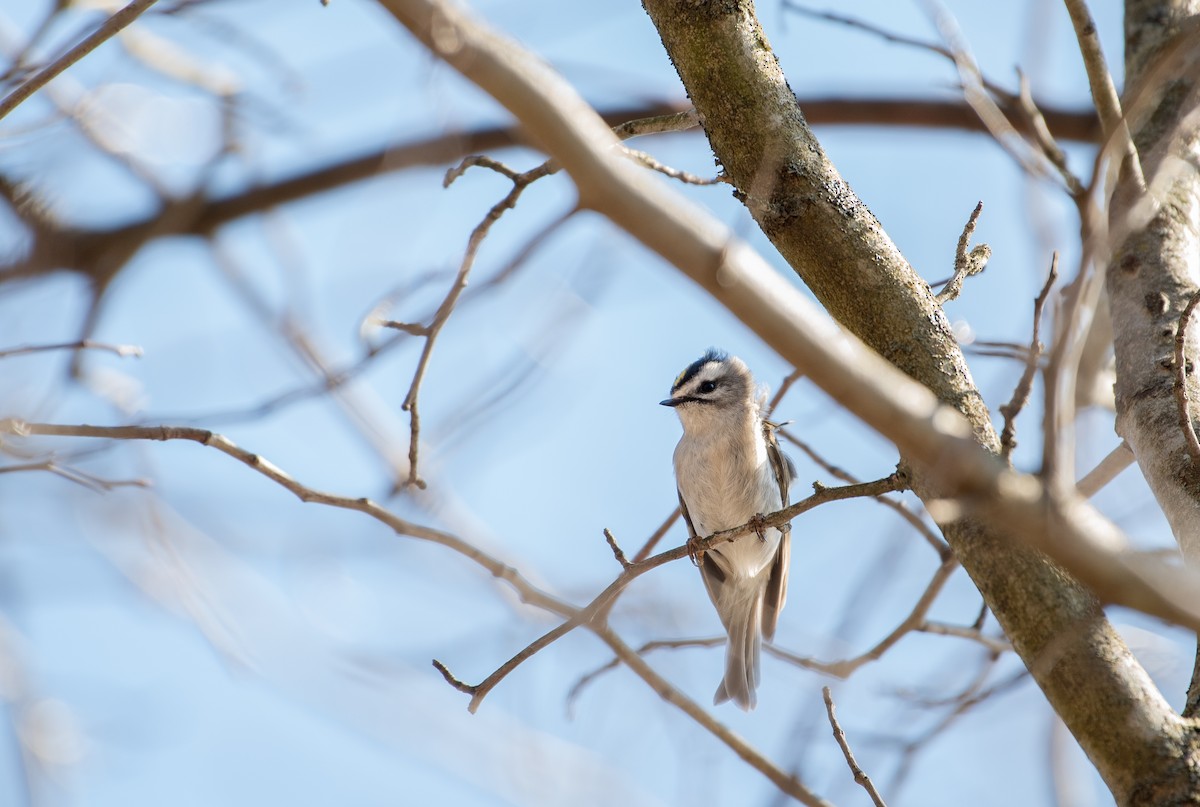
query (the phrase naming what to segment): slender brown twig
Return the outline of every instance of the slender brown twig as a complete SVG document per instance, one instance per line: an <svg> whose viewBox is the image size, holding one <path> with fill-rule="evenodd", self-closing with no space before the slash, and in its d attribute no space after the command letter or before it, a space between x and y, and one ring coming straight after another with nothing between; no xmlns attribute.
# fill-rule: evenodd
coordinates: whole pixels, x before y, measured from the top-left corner
<svg viewBox="0 0 1200 807"><path fill-rule="evenodd" d="M1031 340L1026 356L1025 368L1008 403L1001 406L999 410L1004 419L1004 423L1001 434L1001 456L1008 460L1017 444L1015 437L1015 420L1028 401L1041 356L1044 348L1040 341L1040 326L1045 304L1052 288L1057 279L1058 253L1054 252L1047 278L1040 292L1035 299Z"/></svg>
<svg viewBox="0 0 1200 807"><path fill-rule="evenodd" d="M962 286L966 278L978 274L984 270L991 254L990 246L981 243L968 251L969 242L976 228L977 222L983 208L983 202L979 201L971 214L956 245L955 264L954 274L944 287L936 296L938 303L942 305L957 298L961 292Z"/></svg>
<svg viewBox="0 0 1200 807"><path fill-rule="evenodd" d="M894 511L913 527L938 554L943 559L950 554L949 546L943 538L935 533L922 518L902 502L886 497L876 497L876 501ZM859 479L843 469L830 463L815 451L812 446L785 429L780 429L779 433L788 441L797 447L825 470L837 479L852 484L859 483Z"/></svg>
<svg viewBox="0 0 1200 807"><path fill-rule="evenodd" d="M820 489L807 498L781 510L736 527L716 533L624 567L619 576L585 606L577 611L566 621L544 634L517 653L472 689L472 700L468 707L470 711L475 712L483 699L508 675L525 661L577 627L584 625L593 626L603 624L612 605L623 590L637 577L663 564L709 550L724 543L752 534L768 526L781 526L801 514L828 502L868 496L878 496L897 489L898 479L894 476L872 482Z"/></svg>
<svg viewBox="0 0 1200 807"><path fill-rule="evenodd" d="M856 760L849 745L845 734L836 717L836 709L832 696L830 687L824 686L822 691L828 717L834 737L843 754L856 783L863 787L868 793L876 807L886 807L885 803L867 774L862 769Z"/></svg>
<svg viewBox="0 0 1200 807"><path fill-rule="evenodd" d="M1076 486L1077 492L1086 498L1090 498L1111 481L1134 461L1134 455L1128 444L1123 441L1115 448L1091 471L1078 481Z"/></svg>
<svg viewBox="0 0 1200 807"><path fill-rule="evenodd" d="M141 357L145 354L141 346L122 344L113 344L100 342L88 339L83 339L71 342L34 345L20 345L12 348L0 349L0 359L34 353L61 350L83 350L90 349L110 352L120 357Z"/></svg>
<svg viewBox="0 0 1200 807"><path fill-rule="evenodd" d="M681 509L677 505L671 513L650 536L634 557L633 561L636 563L643 561L648 557L658 543L681 516Z"/></svg>
<svg viewBox="0 0 1200 807"><path fill-rule="evenodd" d="M30 471L44 471L80 485L96 492L106 492L122 487L138 487L145 488L151 486L147 479L111 480L101 478L72 467L64 465L52 459L43 461L0 466L0 474Z"/></svg>
<svg viewBox="0 0 1200 807"><path fill-rule="evenodd" d="M795 655L776 647L771 651L776 657L809 669L816 670L843 679L847 678L863 665L876 661L907 634L918 630L925 623L927 614L947 581L958 565L953 557L943 560L910 613L892 631L869 650L857 656L833 662L825 662Z"/></svg>
<svg viewBox="0 0 1200 807"><path fill-rule="evenodd" d="M19 86L0 102L0 120L19 105L71 66L129 25L154 4L157 0L132 0L128 5L114 13L92 33L51 63L45 66Z"/></svg>
<svg viewBox="0 0 1200 807"><path fill-rule="evenodd" d="M612 550L615 558L623 568L628 568L632 565L619 546L614 535L609 528L604 528L603 533L607 542Z"/></svg>

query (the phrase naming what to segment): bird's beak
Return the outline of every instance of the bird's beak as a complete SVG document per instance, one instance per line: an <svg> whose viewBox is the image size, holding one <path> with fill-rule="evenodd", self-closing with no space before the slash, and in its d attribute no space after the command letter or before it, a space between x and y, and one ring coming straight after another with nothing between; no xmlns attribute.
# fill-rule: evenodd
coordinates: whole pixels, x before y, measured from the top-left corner
<svg viewBox="0 0 1200 807"><path fill-rule="evenodd" d="M686 398L670 398L660 401L660 405L671 407L675 407L690 400Z"/></svg>

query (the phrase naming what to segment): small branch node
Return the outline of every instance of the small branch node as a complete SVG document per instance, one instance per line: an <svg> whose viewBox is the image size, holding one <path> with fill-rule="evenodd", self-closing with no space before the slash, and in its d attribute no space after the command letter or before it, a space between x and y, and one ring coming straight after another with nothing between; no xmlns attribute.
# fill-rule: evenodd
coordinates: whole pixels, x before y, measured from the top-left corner
<svg viewBox="0 0 1200 807"><path fill-rule="evenodd" d="M477 690L477 687L465 683L456 678L450 671L446 665L434 658L432 662L433 667L439 671L447 683L459 692L474 696Z"/></svg>
<svg viewBox="0 0 1200 807"><path fill-rule="evenodd" d="M954 274L941 291L936 296L937 302L942 305L957 298L961 292L962 286L966 278L982 272L991 256L991 248L986 244L980 244L968 250L970 240L974 233L983 207L981 200L971 214L957 243Z"/></svg>
<svg viewBox="0 0 1200 807"><path fill-rule="evenodd" d="M625 556L625 554L619 546L613 534L610 529L604 528L603 533L607 542L612 550L615 558L622 567L627 569L632 565Z"/></svg>

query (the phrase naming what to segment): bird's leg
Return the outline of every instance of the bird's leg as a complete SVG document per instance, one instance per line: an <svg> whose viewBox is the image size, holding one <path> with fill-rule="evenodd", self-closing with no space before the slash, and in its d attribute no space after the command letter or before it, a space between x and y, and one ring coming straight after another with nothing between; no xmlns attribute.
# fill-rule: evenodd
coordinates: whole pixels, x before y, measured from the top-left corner
<svg viewBox="0 0 1200 807"><path fill-rule="evenodd" d="M698 567L705 551L700 546L703 540L699 536L692 534L689 538L686 544L689 559L694 565Z"/></svg>
<svg viewBox="0 0 1200 807"><path fill-rule="evenodd" d="M765 514L760 513L756 513L748 523L751 529L758 537L761 542L765 542L765 530L767 526Z"/></svg>

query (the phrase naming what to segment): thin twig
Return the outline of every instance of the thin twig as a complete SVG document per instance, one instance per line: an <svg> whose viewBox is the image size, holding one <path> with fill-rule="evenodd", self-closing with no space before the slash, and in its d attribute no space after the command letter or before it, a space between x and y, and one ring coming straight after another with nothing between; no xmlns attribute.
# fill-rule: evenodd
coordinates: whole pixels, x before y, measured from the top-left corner
<svg viewBox="0 0 1200 807"><path fill-rule="evenodd" d="M925 623L927 614L947 581L959 564L953 557L945 559L938 568L910 613L902 622L872 648L857 656L834 662L824 662L792 654L779 648L767 647L776 657L809 669L816 670L843 679L847 678L865 664L876 661L908 633L919 630L920 626Z"/></svg>
<svg viewBox="0 0 1200 807"><path fill-rule="evenodd" d="M893 510L912 526L938 554L942 560L950 554L949 546L945 540L934 532L922 518L903 503L887 497L878 497L874 500ZM785 429L780 429L779 434L802 451L812 460L837 479L852 484L860 482L856 477L843 469L830 463L815 451L813 447Z"/></svg>
<svg viewBox="0 0 1200 807"><path fill-rule="evenodd" d="M836 710L830 687L825 686L822 691L828 717L835 740L840 747L856 783L863 787L870 796L876 807L886 807L885 803L868 776L858 764L847 741L845 734L836 717Z"/></svg>
<svg viewBox="0 0 1200 807"><path fill-rule="evenodd" d="M1099 115L1105 138L1115 136L1120 137L1126 165L1137 188L1144 191L1146 187L1138 153L1122 111L1121 103L1101 47L1096 26L1085 0L1064 0L1071 19L1085 67L1093 100Z"/></svg>
<svg viewBox="0 0 1200 807"><path fill-rule="evenodd" d="M1191 361L1186 358L1186 334L1192 312L1200 301L1200 288L1191 296L1180 317L1174 340L1174 366L1175 378L1174 393L1177 401L1179 422L1186 439L1193 462L1200 466L1200 440L1197 436L1190 411L1187 384L1187 378L1193 369Z"/></svg>
<svg viewBox="0 0 1200 807"><path fill-rule="evenodd" d="M473 229L454 281L441 302L424 335L425 341L408 390L400 407L409 414L410 434L408 455L409 469L405 485L424 489L426 484L419 474L419 453L421 422L419 403L420 391L436 341L466 287L478 251L493 225L509 210L513 208L526 188L535 181L558 171L550 160L528 171L519 173L500 162L481 154L463 159L456 167L447 170L443 183L447 188L469 168L475 166L488 168L510 179L513 184L509 192L489 210L480 223Z"/></svg>
<svg viewBox="0 0 1200 807"><path fill-rule="evenodd" d="M1086 192L1085 184L1070 170L1065 153L1058 144L1050 130L1043 113L1034 100L1029 80L1018 66L1017 70L1019 91L1017 100L1029 122L1033 140L1046 158L1058 171L1064 182L1071 197L1077 200L1081 199Z"/></svg>
<svg viewBox="0 0 1200 807"><path fill-rule="evenodd" d="M150 487L150 482L145 479L138 478L126 480L109 480L101 478L72 467L63 465L51 459L43 461L0 466L0 474L33 471L44 471L59 476L96 492L106 492L122 487L136 487L145 488Z"/></svg>
<svg viewBox="0 0 1200 807"><path fill-rule="evenodd" d="M652 668L608 627L603 625L592 627L593 632L604 641L620 660L646 683L664 700L680 709L762 774L784 793L810 807L833 807L828 801L818 796L794 776L785 772L765 758L739 735L714 719L710 714L668 682Z"/></svg>
<svg viewBox="0 0 1200 807"><path fill-rule="evenodd" d="M960 236L956 246L955 265L954 274L944 287L936 296L937 302L942 305L957 298L961 292L962 285L966 278L978 274L984 270L991 254L990 246L981 243L968 251L969 242L976 228L977 222L983 208L983 202L979 201L974 209Z"/></svg>
<svg viewBox="0 0 1200 807"><path fill-rule="evenodd" d="M1041 356L1044 348L1040 341L1040 325L1046 301L1057 278L1058 253L1054 252L1047 278L1040 292L1035 299L1031 340L1026 357L1025 367L1008 403L1001 406L999 410L1004 419L1001 437L1001 456L1007 460L1017 445L1015 437L1015 420L1028 401Z"/></svg>
<svg viewBox="0 0 1200 807"><path fill-rule="evenodd" d="M794 384L804 377L803 370L796 368L783 379L774 395L772 396L765 409L763 416L768 419Z"/></svg>
<svg viewBox="0 0 1200 807"><path fill-rule="evenodd" d="M1125 469L1134 462L1135 458L1133 452L1126 442L1123 441L1115 448L1091 471L1078 481L1076 488L1078 493L1085 498L1090 498L1111 481Z"/></svg>
<svg viewBox="0 0 1200 807"><path fill-rule="evenodd" d="M657 640L648 642L639 647L634 651L641 656L658 649L703 648L710 648L724 646L728 640L725 635L699 639ZM586 674L580 678L567 694L566 701L566 707L569 714L573 712L574 704L587 686L606 672L614 670L620 666L620 659L614 656L610 661Z"/></svg>
<svg viewBox="0 0 1200 807"><path fill-rule="evenodd" d="M628 568L632 565L619 546L613 534L609 528L604 528L603 533L607 542L612 550L615 558L623 568Z"/></svg>
<svg viewBox="0 0 1200 807"><path fill-rule="evenodd" d="M474 712L486 696L509 674L530 657L581 625L592 627L603 624L612 605L623 590L637 577L663 564L709 550L724 543L743 537L769 526L782 526L797 516L827 502L867 496L876 496L895 490L898 482L895 475L873 482L820 489L811 496L777 512L758 518L739 526L716 533L624 567L620 575L584 607L575 612L571 618L541 636L508 660L474 688L469 710Z"/></svg>
<svg viewBox="0 0 1200 807"><path fill-rule="evenodd" d="M479 550L469 543L452 534L405 520L367 498L354 498L327 493L304 485L260 455L247 451L220 434L205 429L171 426L102 426L31 423L11 418L0 420L0 434L64 436L132 440L173 441L191 441L214 449L229 456L276 483L304 502L360 512L389 527L397 534L439 544L464 556L482 567L495 577L508 583L514 589L521 601L564 617L570 617L576 610L567 603L539 589L513 568Z"/></svg>
<svg viewBox="0 0 1200 807"><path fill-rule="evenodd" d="M956 637L976 642L994 652L999 653L1007 652L1012 650L1012 646L1007 640L986 635L981 632L978 627L956 625L935 621L926 620L915 629L919 632Z"/></svg>
<svg viewBox="0 0 1200 807"><path fill-rule="evenodd" d="M624 153L630 158L648 168L669 177L688 184L703 186L708 186L729 182L722 174L712 178L705 178L665 165L651 155L643 151L624 147Z"/></svg>
<svg viewBox="0 0 1200 807"><path fill-rule="evenodd" d="M113 344L100 342L88 339L84 339L71 342L35 345L22 345L6 349L0 349L0 359L40 352L60 350L81 350L90 349L108 351L122 358L131 357L141 358L145 353L140 346L123 344Z"/></svg>
<svg viewBox="0 0 1200 807"><path fill-rule="evenodd" d="M1050 175L1049 162L1040 149L1034 149L1015 127L995 100L996 92L986 80L973 56L969 53L956 20L939 0L923 0L928 14L940 33L954 61L962 86L963 98L974 111L998 145L1008 153L1029 176L1038 177Z"/></svg>
<svg viewBox="0 0 1200 807"><path fill-rule="evenodd" d="M154 4L157 0L134 0L128 5L114 13L91 34L54 61L44 67L17 88L0 102L0 120L32 95L71 66L129 25Z"/></svg>
<svg viewBox="0 0 1200 807"><path fill-rule="evenodd" d="M634 557L633 562L638 563L649 557L650 553L658 543L681 516L681 508L677 505L672 512L651 535Z"/></svg>
<svg viewBox="0 0 1200 807"><path fill-rule="evenodd" d="M614 134L621 140L626 140L645 135L683 131L700 126L699 116L696 109L692 108L685 111L630 120L613 127Z"/></svg>

